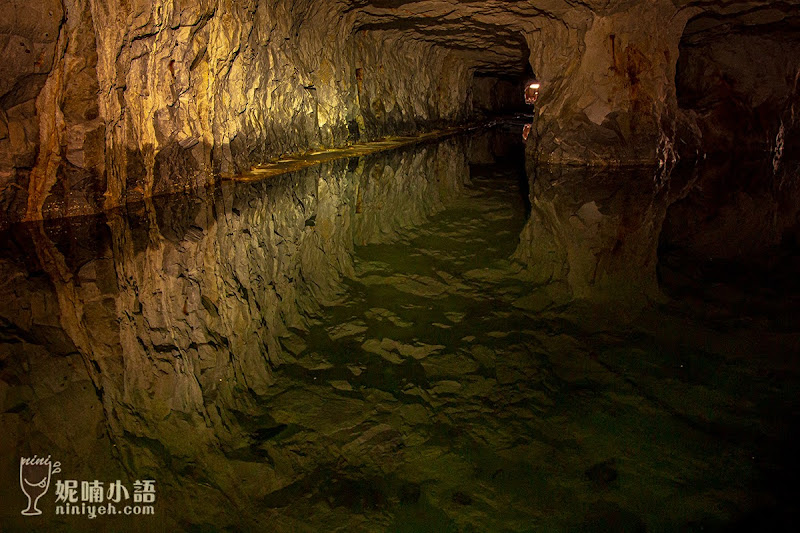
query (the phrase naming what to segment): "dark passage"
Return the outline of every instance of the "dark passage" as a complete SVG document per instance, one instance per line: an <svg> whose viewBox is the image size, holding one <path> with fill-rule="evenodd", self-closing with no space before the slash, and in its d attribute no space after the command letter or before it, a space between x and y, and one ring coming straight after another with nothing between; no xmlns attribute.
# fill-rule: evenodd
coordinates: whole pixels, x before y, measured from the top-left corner
<svg viewBox="0 0 800 533"><path fill-rule="evenodd" d="M800 315L800 0L489 0L135 0L17 0L0 2L0 531L267 531L271 532L790 531L797 530Z"/></svg>
<svg viewBox="0 0 800 533"><path fill-rule="evenodd" d="M516 124L485 132L322 165L252 183L229 183L200 197L163 198L101 216L16 225L3 235L0 265L0 384L5 406L3 445L24 451L45 448L63 463L67 479L155 479L166 528L189 530L243 529L381 531L601 531L775 529L793 522L797 414L798 284L771 284L773 271L751 279L752 271L710 270L664 241L660 229L681 192L660 187L652 169L591 171L581 168L540 168L527 179ZM2 500L4 529L24 529L23 496ZM48 530L83 529L74 517L50 516ZM785 248L774 256L786 273L797 267L797 257ZM16 465L5 465L2 484L18 484ZM97 517L87 525L113 528L113 518ZM678 170L672 183L693 181ZM42 501L56 506L53 490Z"/></svg>

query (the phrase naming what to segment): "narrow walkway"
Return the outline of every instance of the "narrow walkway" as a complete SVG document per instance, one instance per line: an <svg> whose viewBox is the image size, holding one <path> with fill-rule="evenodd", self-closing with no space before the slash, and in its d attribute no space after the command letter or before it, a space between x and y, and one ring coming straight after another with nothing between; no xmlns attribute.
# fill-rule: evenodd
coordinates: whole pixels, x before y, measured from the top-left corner
<svg viewBox="0 0 800 533"><path fill-rule="evenodd" d="M475 125L442 129L419 134L414 136L406 136L388 137L381 140L364 143L358 143L342 148L334 148L312 151L302 154L282 157L273 161L256 166L248 172L240 174L220 174L221 179L232 181L254 181L295 171L338 159L363 156L428 141L439 140L457 134L477 129L486 125Z"/></svg>

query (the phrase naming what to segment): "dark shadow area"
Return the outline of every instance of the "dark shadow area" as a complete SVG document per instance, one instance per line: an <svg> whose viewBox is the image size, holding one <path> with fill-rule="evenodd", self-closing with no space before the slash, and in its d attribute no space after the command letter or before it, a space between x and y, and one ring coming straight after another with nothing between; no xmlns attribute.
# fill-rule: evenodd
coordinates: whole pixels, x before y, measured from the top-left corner
<svg viewBox="0 0 800 533"><path fill-rule="evenodd" d="M528 60L530 50L523 39L519 44L520 48L520 55L523 59L520 66L519 72L507 73L503 74L491 71L478 71L474 73L471 94L473 110L478 116L489 117L505 116L523 113L531 113L531 106L525 104L524 97L525 88L535 76Z"/></svg>
<svg viewBox="0 0 800 533"><path fill-rule="evenodd" d="M512 117L505 117L497 121L492 128L481 134L473 136L470 147L469 160L472 174L486 172L503 172L515 177L514 188L518 190L525 208L525 219L530 215L530 201L529 180L526 173L525 164L525 145L520 135L521 130L528 118L523 115L517 115Z"/></svg>
<svg viewBox="0 0 800 533"><path fill-rule="evenodd" d="M702 138L702 149L704 153L739 154L745 152L760 154L774 152L778 146L786 158L798 160L798 126L792 109L800 97L798 78L800 66L800 16L786 17L778 23L773 22L775 9L789 9L786 4L776 4L730 15L712 14L699 15L688 22L681 41L675 81L679 106L696 117Z"/></svg>

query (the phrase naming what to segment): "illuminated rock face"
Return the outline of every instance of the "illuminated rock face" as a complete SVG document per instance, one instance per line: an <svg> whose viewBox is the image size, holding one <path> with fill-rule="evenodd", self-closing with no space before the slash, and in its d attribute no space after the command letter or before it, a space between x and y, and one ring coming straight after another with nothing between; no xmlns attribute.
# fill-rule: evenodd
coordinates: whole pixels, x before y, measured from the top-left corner
<svg viewBox="0 0 800 533"><path fill-rule="evenodd" d="M553 22L544 25L540 32L529 34L532 66L543 84L537 128L539 138L535 154L541 161L583 164L652 164L664 157L665 143L672 139L677 106L674 89L675 66L679 52L678 47L688 12L678 13L672 2L637 3L624 10L596 15L582 27L568 28Z"/></svg>
<svg viewBox="0 0 800 533"><path fill-rule="evenodd" d="M118 4L81 0L67 2L62 26L60 3L34 2L33 11L45 15L29 26L13 24L24 12L6 18L14 47L8 45L11 62L0 87L7 130L0 137L0 177L6 216L11 219L89 213L127 201L209 183L213 172L237 172L276 155L423 130L466 120L469 71L446 49L352 30L352 14L345 13L342 5L322 2L141 2Z"/></svg>
<svg viewBox="0 0 800 533"><path fill-rule="evenodd" d="M603 165L643 163L669 165L678 157L711 151L728 137L677 104L675 81L679 56L691 56L678 78L699 91L717 67L731 76L737 92L755 78L736 54L748 47L751 59L766 54L796 75L792 38L765 43L756 36L782 28L787 35L796 35L795 2L775 6L760 1L706 2L702 8L676 1L480 2L425 0L420 2L275 0L175 2L143 0L113 5L95 0L33 0L22 10L10 4L1 8L2 59L0 69L0 215L3 221L91 213L144 197L206 185L219 173L236 173L277 155L426 130L475 119L491 100L507 101L520 86L499 84L495 80L521 79L532 72L543 82L534 139L529 144L529 156L543 161ZM747 109L765 104L759 96L774 94L764 87L783 82L771 74L742 101ZM743 26L757 37L725 40L715 24ZM687 37L705 42L696 54L680 43Z"/></svg>

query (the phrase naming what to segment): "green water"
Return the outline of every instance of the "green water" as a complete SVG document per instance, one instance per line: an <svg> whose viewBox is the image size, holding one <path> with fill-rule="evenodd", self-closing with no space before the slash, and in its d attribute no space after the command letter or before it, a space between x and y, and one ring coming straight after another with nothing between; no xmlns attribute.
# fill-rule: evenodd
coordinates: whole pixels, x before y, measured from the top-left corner
<svg viewBox="0 0 800 533"><path fill-rule="evenodd" d="M641 177L567 169L529 181L514 153L493 164L467 165L481 139L451 138L442 142L341 161L254 183L232 184L199 198L164 199L100 217L18 226L0 237L6 253L0 259L0 394L2 433L0 516L3 530L104 531L382 531L397 532L612 531L779 531L794 522L800 337L796 256L779 257L769 269L705 262L661 250L657 290L633 299L613 299L655 276L636 276L638 265L653 265L659 228L670 195L646 174ZM51 454L64 465L58 480L156 480L155 516L148 518L57 516L54 488L43 497L40 521L19 515L27 502L18 487L20 457ZM559 260L569 266L568 281L532 276L530 267L563 275ZM583 299L563 296L568 284L583 291Z"/></svg>
<svg viewBox="0 0 800 533"><path fill-rule="evenodd" d="M764 421L765 411L786 392L759 375L760 360L731 360L730 354L711 351L703 324L684 341L673 337L686 321L678 306L652 304L635 323L608 329L593 310L558 309L536 314L521 310L514 304L531 290L511 260L526 216L518 170L479 166L466 193L422 225L403 231L393 243L356 247L356 273L339 305L325 308L293 358L279 370L270 408L287 427L280 444L326 465L327 472L290 501L271 498L273 507L299 520L342 525L342 530L428 531L626 531L717 530L775 519L769 509L782 505L764 484L764 463L777 459L763 456L764 432L785 430L780 420Z"/></svg>

